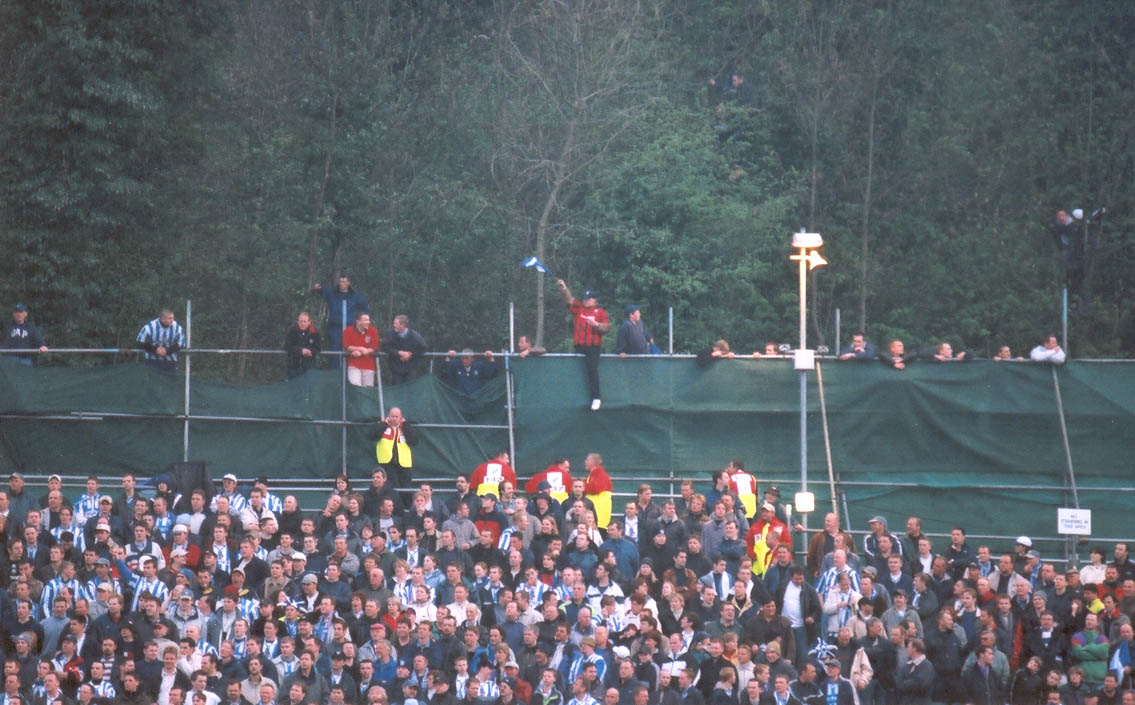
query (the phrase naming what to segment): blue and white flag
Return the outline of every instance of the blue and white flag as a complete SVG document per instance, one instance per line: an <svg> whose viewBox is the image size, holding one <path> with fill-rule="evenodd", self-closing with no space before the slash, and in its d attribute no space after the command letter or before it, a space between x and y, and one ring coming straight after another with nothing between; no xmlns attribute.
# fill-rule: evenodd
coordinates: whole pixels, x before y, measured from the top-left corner
<svg viewBox="0 0 1135 705"><path fill-rule="evenodd" d="M535 268L538 272L554 276L548 267L544 264L535 256L531 256L523 261L521 265L524 268Z"/></svg>

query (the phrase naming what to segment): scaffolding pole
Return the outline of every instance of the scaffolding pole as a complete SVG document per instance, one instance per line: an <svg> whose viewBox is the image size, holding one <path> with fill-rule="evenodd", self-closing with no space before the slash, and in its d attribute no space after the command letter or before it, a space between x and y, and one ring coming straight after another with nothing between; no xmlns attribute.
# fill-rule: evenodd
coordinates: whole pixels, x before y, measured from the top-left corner
<svg viewBox="0 0 1135 705"><path fill-rule="evenodd" d="M186 352L186 363L184 389L184 414L185 418L183 429L183 462L189 462L190 407L191 385L191 367L192 353ZM191 349L192 343L192 300L186 300L186 347Z"/></svg>
<svg viewBox="0 0 1135 705"><path fill-rule="evenodd" d="M1065 417L1062 400L1062 394L1056 365L1051 368L1056 404L1066 467L1065 484L1065 505L1070 491L1073 504L1075 508L1080 509L1079 500ZM1067 536L1065 543L1065 562L1075 563L1077 559L1076 536Z"/></svg>
<svg viewBox="0 0 1135 705"><path fill-rule="evenodd" d="M514 466L518 465L515 442L514 429L514 418L512 374L510 366L510 359L507 355L504 360L505 370L506 394L507 428L508 432L510 460Z"/></svg>
<svg viewBox="0 0 1135 705"><path fill-rule="evenodd" d="M341 358L340 362L341 384L341 419L342 423L341 432L341 473L347 475L347 403L346 399L347 393L347 372L348 362L346 358ZM346 300L341 301L341 310L342 320L345 325L346 319Z"/></svg>
<svg viewBox="0 0 1135 705"><path fill-rule="evenodd" d="M838 514L836 485L829 430L826 408L826 401L822 376L821 364L817 361L816 366L817 382L819 395L823 436L831 499L832 512Z"/></svg>

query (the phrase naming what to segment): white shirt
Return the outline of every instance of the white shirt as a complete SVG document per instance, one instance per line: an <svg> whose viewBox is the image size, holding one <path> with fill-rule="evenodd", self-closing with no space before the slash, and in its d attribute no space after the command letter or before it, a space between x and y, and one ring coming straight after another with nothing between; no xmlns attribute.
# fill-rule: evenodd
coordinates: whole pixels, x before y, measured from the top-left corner
<svg viewBox="0 0 1135 705"><path fill-rule="evenodd" d="M788 619L793 629L804 625L801 609L801 596L802 588L789 581L784 596L782 615Z"/></svg>
<svg viewBox="0 0 1135 705"><path fill-rule="evenodd" d="M161 680L157 701L159 705L168 705L169 699L169 692L173 687L178 672L175 666L174 672L168 674L163 670L161 673Z"/></svg>
<svg viewBox="0 0 1135 705"><path fill-rule="evenodd" d="M1058 346L1052 349L1045 348L1044 345L1038 345L1030 351L1030 358L1034 361L1040 361L1060 364L1065 362L1066 356L1063 350Z"/></svg>
<svg viewBox="0 0 1135 705"><path fill-rule="evenodd" d="M206 705L217 705L221 701L220 697L210 691L207 690L202 692L206 699ZM186 698L187 702L191 702L195 691L191 690L187 693Z"/></svg>

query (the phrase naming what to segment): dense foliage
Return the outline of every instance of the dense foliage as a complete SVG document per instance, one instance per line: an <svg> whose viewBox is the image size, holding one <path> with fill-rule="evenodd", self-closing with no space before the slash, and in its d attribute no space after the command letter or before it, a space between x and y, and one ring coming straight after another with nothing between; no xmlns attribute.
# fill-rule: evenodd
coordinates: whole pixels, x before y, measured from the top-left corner
<svg viewBox="0 0 1135 705"><path fill-rule="evenodd" d="M1079 305L1069 332L1075 355L1125 355L1135 346L1132 235L1135 138L1135 5L1118 0L1087 3L992 0L933 3L872 1L480 0L42 0L0 6L0 235L7 266L0 301L26 300L54 346L125 345L158 308L193 300L195 346L276 348L295 312L318 305L310 286L347 270L381 322L404 311L435 348L502 346L507 338L507 301L515 301L520 331L538 332L552 349L567 345L566 317L551 282L517 264L535 253L577 290L595 286L616 318L626 302L637 302L662 342L669 306L674 308L677 350L691 350L723 336L741 350L796 337L796 287L787 241L800 226L824 233L830 266L812 276L811 340L833 345L835 309L842 312L843 338L862 325L875 340L901 334L914 346L945 339L984 355L1003 342L1023 351L1044 331L1058 329L1062 269L1049 232L1057 208L1109 208L1089 258L1090 305Z"/></svg>

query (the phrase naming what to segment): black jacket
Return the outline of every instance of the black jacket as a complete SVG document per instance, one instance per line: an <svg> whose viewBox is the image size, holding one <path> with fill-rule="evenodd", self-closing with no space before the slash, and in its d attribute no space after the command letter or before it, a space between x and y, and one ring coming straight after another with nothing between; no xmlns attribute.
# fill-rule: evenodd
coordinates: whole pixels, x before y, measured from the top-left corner
<svg viewBox="0 0 1135 705"><path fill-rule="evenodd" d="M292 377L318 367L318 357L320 353L322 341L321 336L313 324L309 324L308 328L300 330L294 323L288 328L285 338L285 349L287 353L287 368L288 376ZM304 357L301 351L306 348L312 351L312 357Z"/></svg>
<svg viewBox="0 0 1135 705"><path fill-rule="evenodd" d="M1002 705L1005 701L1003 690L999 678L991 667L984 675L976 663L962 672L962 685L967 698L967 702L976 705Z"/></svg>
<svg viewBox="0 0 1135 705"><path fill-rule="evenodd" d="M814 587L806 581L801 586L800 604L802 617L806 620L810 617L814 621L810 624L804 623L810 646L819 637L823 620L822 607L822 602ZM778 614L783 614L784 604L784 598L788 583L778 586L776 597L777 610Z"/></svg>
<svg viewBox="0 0 1135 705"><path fill-rule="evenodd" d="M926 632L925 641L928 659L933 662L935 672L944 677L956 677L960 672L964 662L963 647L952 628L944 632L937 627Z"/></svg>
<svg viewBox="0 0 1135 705"><path fill-rule="evenodd" d="M897 673L897 692L899 696L899 701L905 705L929 705L935 678L935 668L927 658L917 665L909 664L899 669Z"/></svg>

